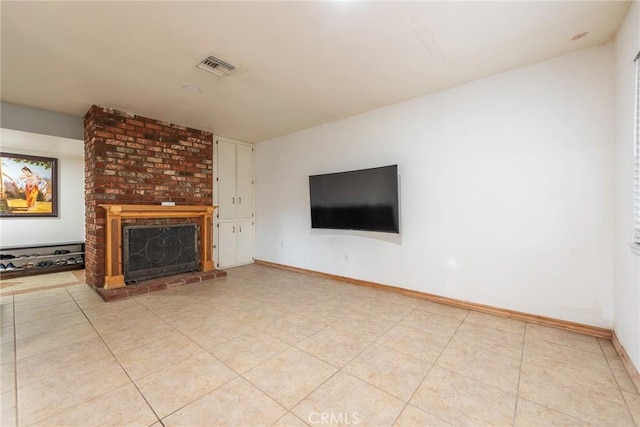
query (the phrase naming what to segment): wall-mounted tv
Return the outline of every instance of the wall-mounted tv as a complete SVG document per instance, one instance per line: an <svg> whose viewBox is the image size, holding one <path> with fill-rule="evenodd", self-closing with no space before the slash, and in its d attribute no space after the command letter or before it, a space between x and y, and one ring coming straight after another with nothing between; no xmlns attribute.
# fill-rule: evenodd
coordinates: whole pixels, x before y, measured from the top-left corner
<svg viewBox="0 0 640 427"><path fill-rule="evenodd" d="M311 228L332 229L361 230L394 233L399 233L399 214L398 177L397 164L375 168L309 176L311 215Z"/></svg>

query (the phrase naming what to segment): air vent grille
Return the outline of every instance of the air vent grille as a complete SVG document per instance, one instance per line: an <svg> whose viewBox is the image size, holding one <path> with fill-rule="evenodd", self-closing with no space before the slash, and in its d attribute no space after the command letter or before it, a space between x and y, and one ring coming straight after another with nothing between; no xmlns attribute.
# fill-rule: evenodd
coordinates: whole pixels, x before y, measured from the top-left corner
<svg viewBox="0 0 640 427"><path fill-rule="evenodd" d="M199 68L212 73L220 77L222 77L234 71L236 67L220 59L213 56L209 56L203 60L196 66Z"/></svg>

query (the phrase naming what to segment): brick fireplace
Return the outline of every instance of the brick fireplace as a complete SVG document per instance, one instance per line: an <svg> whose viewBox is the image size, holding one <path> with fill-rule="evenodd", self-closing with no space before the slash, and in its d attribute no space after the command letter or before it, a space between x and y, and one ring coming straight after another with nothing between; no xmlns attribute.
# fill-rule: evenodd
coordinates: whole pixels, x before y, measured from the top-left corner
<svg viewBox="0 0 640 427"><path fill-rule="evenodd" d="M174 282L191 282L215 277L217 272L211 271L196 276L192 275L153 281L145 286L143 282L139 285L109 292L105 288L106 230L105 209L99 205L159 205L164 201L174 202L176 206L213 206L213 133L185 127L100 106L93 105L84 117L85 159L85 230L86 236L85 259L87 283L106 299L110 299L167 287ZM159 216L155 218L122 218L123 225L159 225L185 222L198 223L199 218Z"/></svg>

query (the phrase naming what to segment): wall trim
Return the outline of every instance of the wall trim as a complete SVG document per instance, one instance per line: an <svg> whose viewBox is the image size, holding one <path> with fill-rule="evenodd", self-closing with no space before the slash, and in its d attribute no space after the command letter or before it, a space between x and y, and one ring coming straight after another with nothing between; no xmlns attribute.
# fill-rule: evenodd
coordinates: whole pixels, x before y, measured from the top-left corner
<svg viewBox="0 0 640 427"><path fill-rule="evenodd" d="M471 310L524 321L557 328L601 338L610 339L615 336L611 330L594 326L532 314L460 300L393 286L341 276L260 260L255 260L255 264L326 278L355 285L374 288L440 303Z"/></svg>
<svg viewBox="0 0 640 427"><path fill-rule="evenodd" d="M634 365L624 347L619 341L615 331L612 331L612 343L616 351L620 358L625 369L629 375L638 392L640 393L640 374Z"/></svg>

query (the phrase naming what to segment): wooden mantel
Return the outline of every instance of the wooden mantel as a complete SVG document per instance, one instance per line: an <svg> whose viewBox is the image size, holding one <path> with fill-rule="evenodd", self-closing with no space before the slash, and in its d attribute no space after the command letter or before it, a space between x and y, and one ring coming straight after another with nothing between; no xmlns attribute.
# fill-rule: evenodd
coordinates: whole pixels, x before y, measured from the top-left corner
<svg viewBox="0 0 640 427"><path fill-rule="evenodd" d="M106 230L105 241L106 245L105 256L105 274L104 289L112 289L126 286L124 279L122 253L122 218L146 218L150 219L165 218L198 218L200 233L200 256L199 270L203 272L215 270L212 255L212 238L213 212L218 206L172 206L150 205L126 205L102 204L98 206L106 210Z"/></svg>

